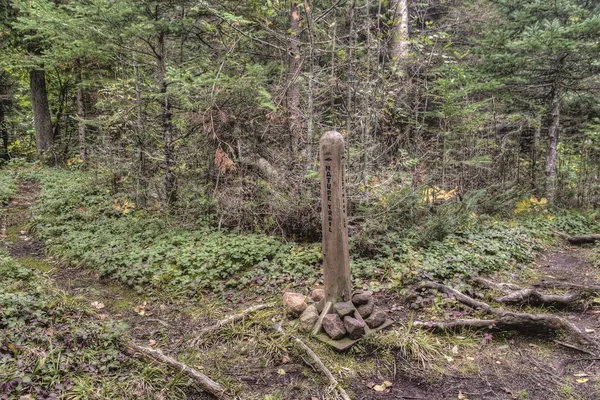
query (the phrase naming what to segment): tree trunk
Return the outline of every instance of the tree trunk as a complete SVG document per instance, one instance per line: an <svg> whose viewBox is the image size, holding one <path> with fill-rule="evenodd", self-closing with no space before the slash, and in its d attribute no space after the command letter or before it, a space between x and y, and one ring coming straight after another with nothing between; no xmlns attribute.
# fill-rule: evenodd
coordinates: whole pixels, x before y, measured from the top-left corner
<svg viewBox="0 0 600 400"><path fill-rule="evenodd" d="M302 122L300 108L300 94L296 80L301 73L302 65L302 61L300 51L300 41L299 37L300 31L300 20L298 6L298 1L292 0L290 6L289 20L290 24L289 51L289 63L287 75L287 89L286 94L287 108L289 119L289 129L290 139L293 155L297 154L299 141L302 131Z"/></svg>
<svg viewBox="0 0 600 400"><path fill-rule="evenodd" d="M76 109L78 124L78 133L79 155L81 159L83 168L85 168L87 161L86 136L85 115L85 111L83 95L82 80L82 76L81 63L79 59L76 61L77 67L77 84L76 101L77 111Z"/></svg>
<svg viewBox="0 0 600 400"><path fill-rule="evenodd" d="M134 57L133 65L135 84L134 82L136 103L136 139L138 151L138 168L136 180L136 200L138 207L145 208L147 204L147 189L146 172L147 174L144 134L144 124L141 92L139 72L137 61Z"/></svg>
<svg viewBox="0 0 600 400"><path fill-rule="evenodd" d="M545 195L549 203L553 203L555 199L556 191L557 148L558 144L558 131L560 119L560 95L558 89L555 87L552 92L552 98L550 112L550 123L548 131L548 142L547 155L545 169L546 180L545 185Z"/></svg>
<svg viewBox="0 0 600 400"><path fill-rule="evenodd" d="M35 69L30 71L30 84L35 130L37 151L40 155L48 150L53 145L53 137L52 124L48 100L46 85L45 74L44 70Z"/></svg>
<svg viewBox="0 0 600 400"><path fill-rule="evenodd" d="M5 116L5 105L2 103L0 103L0 135L2 142L2 148L0 151L0 158L7 160L9 159L8 144L8 130L6 129Z"/></svg>
<svg viewBox="0 0 600 400"><path fill-rule="evenodd" d="M0 66L0 138L2 142L2 147L0 150L0 158L7 160L10 159L8 149L9 140L8 131L5 120L7 112L10 108L10 99L8 79L6 72Z"/></svg>
<svg viewBox="0 0 600 400"><path fill-rule="evenodd" d="M392 40L390 52L391 58L395 64L404 60L408 54L409 44L409 0L393 0L389 3L393 12L393 23L391 33L391 38Z"/></svg>
<svg viewBox="0 0 600 400"><path fill-rule="evenodd" d="M172 121L172 112L167 91L166 64L166 54L164 33L160 33L158 37L158 44L157 48L158 58L158 69L157 73L160 96L161 115L161 119L163 131L164 153L165 163L165 189L166 199L168 206L173 206L177 200L177 182L176 175L174 171L175 164L174 143L174 127Z"/></svg>
<svg viewBox="0 0 600 400"><path fill-rule="evenodd" d="M532 147L532 152L531 175L531 183L532 191L537 195L539 195L538 184L537 162L539 157L538 152L541 134L542 123L541 114L539 114L536 122L536 126L534 132Z"/></svg>

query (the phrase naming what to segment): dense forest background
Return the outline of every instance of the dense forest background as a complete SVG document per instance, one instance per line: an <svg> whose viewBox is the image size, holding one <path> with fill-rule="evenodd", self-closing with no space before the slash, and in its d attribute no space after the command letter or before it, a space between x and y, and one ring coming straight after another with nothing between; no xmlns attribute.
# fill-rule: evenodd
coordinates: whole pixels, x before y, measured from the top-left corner
<svg viewBox="0 0 600 400"><path fill-rule="evenodd" d="M0 158L10 164L24 159L88 170L111 181L113 192L127 193L131 208L159 211L176 223L193 226L203 223L275 234L287 239L318 240L320 229L318 197L318 139L325 130L339 130L346 138L351 228L355 249L366 254L376 252L386 235L419 226L418 240L440 239L471 213L513 213L516 200L568 207L594 208L600 200L600 12L597 2L586 0L412 0L251 0L247 1L47 0L5 0L1 3Z"/></svg>

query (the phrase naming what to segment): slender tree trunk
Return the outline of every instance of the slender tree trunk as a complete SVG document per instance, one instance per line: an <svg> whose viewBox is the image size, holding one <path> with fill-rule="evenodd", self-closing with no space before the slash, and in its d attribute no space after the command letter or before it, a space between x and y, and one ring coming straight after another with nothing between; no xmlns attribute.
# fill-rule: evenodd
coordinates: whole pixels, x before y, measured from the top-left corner
<svg viewBox="0 0 600 400"><path fill-rule="evenodd" d="M167 92L166 63L166 57L165 38L163 32L158 35L158 44L157 48L158 58L158 71L157 71L160 96L161 115L161 119L163 131L164 153L165 163L165 185L166 199L169 206L173 206L177 200L177 182L176 175L174 170L175 166L174 138L174 126L172 122L172 114L169 96Z"/></svg>
<svg viewBox="0 0 600 400"><path fill-rule="evenodd" d="M143 113L139 73L137 61L134 57L133 69L134 71L134 82L136 102L136 139L138 151L138 168L136 180L137 181L136 188L136 200L138 207L142 208L146 207L147 203L146 187L147 185L146 178L146 161L144 135Z"/></svg>
<svg viewBox="0 0 600 400"><path fill-rule="evenodd" d="M532 147L532 152L531 175L531 185L533 192L538 196L539 192L537 176L537 165L539 154L538 155L539 146L541 135L542 122L541 115L538 115L534 132Z"/></svg>
<svg viewBox="0 0 600 400"><path fill-rule="evenodd" d="M81 63L80 59L77 59L77 85L76 100L77 108L78 132L79 155L82 161L83 168L85 169L87 161L86 136L85 113L84 98L82 84L82 74Z"/></svg>
<svg viewBox="0 0 600 400"><path fill-rule="evenodd" d="M560 95L558 89L555 87L552 92L552 97L550 111L550 124L548 130L548 136L547 155L545 169L546 182L545 183L545 195L549 203L553 203L555 199L556 191L557 150L558 142L558 133L560 118Z"/></svg>
<svg viewBox="0 0 600 400"><path fill-rule="evenodd" d="M290 139L293 155L297 154L299 141L302 131L302 122L300 106L300 94L296 80L301 72L302 66L302 62L300 50L300 19L298 7L298 1L292 0L290 3L289 21L290 25L289 50L289 63L287 75L287 90L286 94L287 108L289 119Z"/></svg>
<svg viewBox="0 0 600 400"><path fill-rule="evenodd" d="M5 105L2 103L0 103L0 137L2 141L2 150L0 150L0 158L7 160L9 159L8 144L8 130L6 129L5 116Z"/></svg>
<svg viewBox="0 0 600 400"><path fill-rule="evenodd" d="M52 123L49 106L46 86L45 71L37 69L30 70L30 85L33 111L34 121L34 126L36 138L36 146L39 155L48 150L53 144L53 136Z"/></svg>
<svg viewBox="0 0 600 400"><path fill-rule="evenodd" d="M389 2L393 13L393 23L391 33L391 46L390 53L392 60L396 63L403 61L407 56L409 48L409 0L393 0Z"/></svg>

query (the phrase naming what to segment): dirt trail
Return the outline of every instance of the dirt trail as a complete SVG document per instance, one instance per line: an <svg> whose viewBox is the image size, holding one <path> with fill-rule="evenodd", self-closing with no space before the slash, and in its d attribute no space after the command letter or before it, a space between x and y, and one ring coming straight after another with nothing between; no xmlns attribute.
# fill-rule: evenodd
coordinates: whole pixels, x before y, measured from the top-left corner
<svg viewBox="0 0 600 400"><path fill-rule="evenodd" d="M82 268L67 266L45 253L44 246L27 232L31 209L40 187L35 181L21 182L18 195L9 206L8 239L6 244L11 255L24 264L48 273L60 288L72 295L83 296L96 306L98 317L120 320L130 325L130 334L138 343L158 347L173 355L177 354L220 373L215 378L233 383L246 399L334 399L327 393L325 381L306 367L305 361L278 338L247 322L239 331L228 330L229 337L209 343L199 351L185 348L181 341L192 333L233 311L236 305L225 306L220 298L178 300L143 296L114 282L101 279L95 272ZM431 335L425 337L440 349L434 368L424 368L399 348L383 355L381 345L366 343L355 353L338 355L312 342L329 366L341 363L356 369L357 376L344 384L355 399L419 399L428 400L457 399L461 400L594 399L600 398L600 359L556 344L547 336L532 337L510 333L494 334L493 339L484 344L484 332L458 332L447 337ZM599 271L590 263L588 249L568 246L550 249L540 256L526 274L513 274L514 282L531 283L532 278L558 280L590 284L600 284ZM600 338L599 309L592 301L572 310L556 311L590 334ZM413 312L396 293L378 293L397 323L397 329L402 329ZM374 384L392 380L393 386L383 393L374 390ZM278 315L276 310L265 318L267 322ZM367 364L375 367L367 370L360 367ZM209 398L200 394L192 398ZM264 397L273 393L280 393L272 397Z"/></svg>

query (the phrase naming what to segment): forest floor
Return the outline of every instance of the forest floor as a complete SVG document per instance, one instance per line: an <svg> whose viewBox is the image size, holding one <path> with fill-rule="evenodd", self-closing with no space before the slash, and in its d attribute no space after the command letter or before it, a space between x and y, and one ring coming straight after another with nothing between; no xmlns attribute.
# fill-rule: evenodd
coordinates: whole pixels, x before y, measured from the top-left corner
<svg viewBox="0 0 600 400"><path fill-rule="evenodd" d="M345 353L338 353L310 337L299 335L319 356L353 399L591 399L600 398L600 354L575 345L571 348L564 345L570 339L549 334L501 332L490 329L468 330L437 334L413 326L413 321L444 321L472 316L481 316L480 312L460 306L453 298L432 292L418 294L420 305L417 309L406 296L386 290L376 293L376 300L396 323L386 331L366 338ZM136 343L160 349L222 383L243 399L335 399L337 395L304 354L287 336L272 330L270 326L285 319L280 296L262 296L249 291L242 302L231 302L218 295L189 299L164 294L157 296L145 296L112 281L101 279L96 272L80 267L74 267L47 254L43 246L27 229L31 209L40 187L35 181L20 182L18 195L8 207L7 246L9 254L24 266L41 271L71 296L82 297L95 311L95 319L123 321L128 325L128 334ZM528 288L532 283L548 280L600 285L600 274L593 262L596 250L592 247L565 246L547 248L528 269L507 271L490 278L497 282L512 282ZM516 311L535 313L549 312L564 317L591 338L600 339L600 298L592 298L562 310L528 306L511 307ZM201 340L199 345L190 346L196 332L237 311L261 303L273 304L217 331ZM211 398L202 392L188 393L188 398ZM472 297L486 298L486 294L473 290ZM294 327L284 322L284 328L291 333Z"/></svg>

